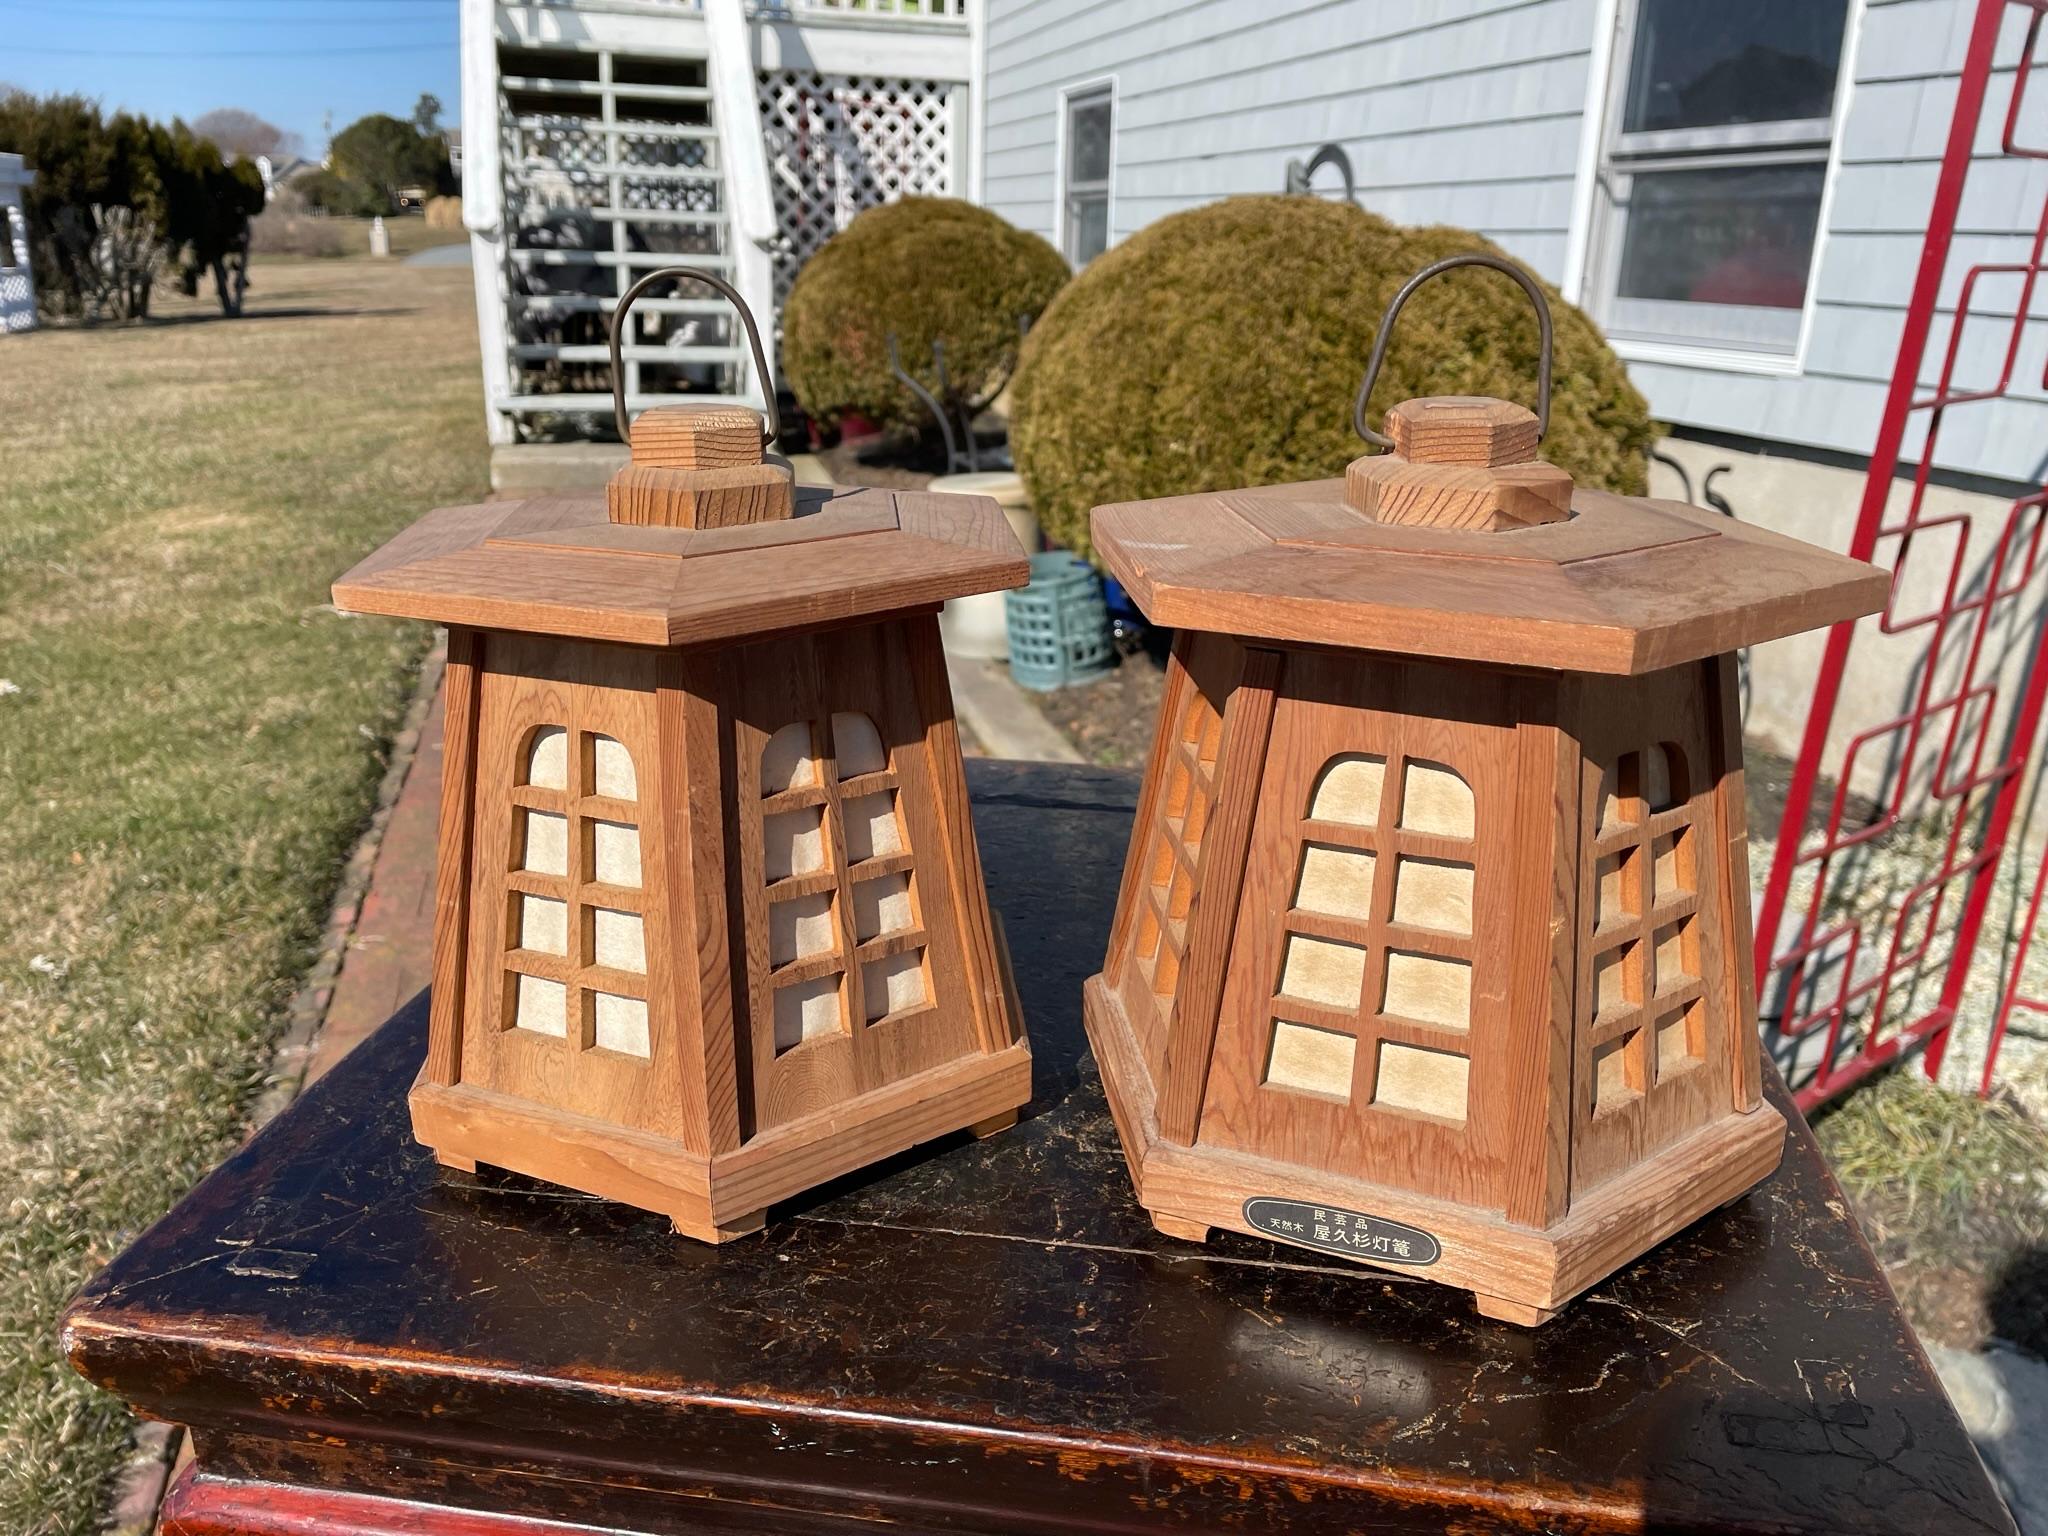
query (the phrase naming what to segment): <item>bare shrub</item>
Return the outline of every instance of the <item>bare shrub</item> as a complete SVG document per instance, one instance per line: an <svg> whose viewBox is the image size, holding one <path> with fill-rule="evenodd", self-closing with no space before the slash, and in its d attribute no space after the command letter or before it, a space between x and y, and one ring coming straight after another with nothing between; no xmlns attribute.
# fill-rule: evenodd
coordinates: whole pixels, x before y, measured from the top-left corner
<svg viewBox="0 0 2048 1536"><path fill-rule="evenodd" d="M342 256L346 249L342 229L329 217L309 210L300 196L289 187L281 187L266 209L251 222L251 248L255 253L325 258Z"/></svg>

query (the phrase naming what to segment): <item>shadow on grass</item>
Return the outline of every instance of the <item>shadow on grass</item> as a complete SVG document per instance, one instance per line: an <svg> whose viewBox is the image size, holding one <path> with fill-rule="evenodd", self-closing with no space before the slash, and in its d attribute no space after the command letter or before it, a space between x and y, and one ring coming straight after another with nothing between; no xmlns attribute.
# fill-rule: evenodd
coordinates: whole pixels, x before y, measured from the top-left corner
<svg viewBox="0 0 2048 1536"><path fill-rule="evenodd" d="M139 328L158 328L221 323L243 324L256 321L318 318L384 318L416 315L419 310L408 307L358 308L318 306L293 306L273 308L248 308L239 316L231 317L216 313L202 313L148 318Z"/></svg>

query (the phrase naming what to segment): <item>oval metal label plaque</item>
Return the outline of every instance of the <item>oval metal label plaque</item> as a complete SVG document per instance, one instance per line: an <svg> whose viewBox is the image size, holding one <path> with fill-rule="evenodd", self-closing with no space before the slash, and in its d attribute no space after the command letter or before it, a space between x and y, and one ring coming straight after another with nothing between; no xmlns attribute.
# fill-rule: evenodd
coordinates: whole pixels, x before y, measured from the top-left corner
<svg viewBox="0 0 2048 1536"><path fill-rule="evenodd" d="M1254 1198L1244 1201L1243 1218L1258 1231L1283 1240L1375 1262L1422 1266L1433 1264L1441 1255L1441 1246L1432 1235L1417 1228L1347 1209L1277 1198Z"/></svg>

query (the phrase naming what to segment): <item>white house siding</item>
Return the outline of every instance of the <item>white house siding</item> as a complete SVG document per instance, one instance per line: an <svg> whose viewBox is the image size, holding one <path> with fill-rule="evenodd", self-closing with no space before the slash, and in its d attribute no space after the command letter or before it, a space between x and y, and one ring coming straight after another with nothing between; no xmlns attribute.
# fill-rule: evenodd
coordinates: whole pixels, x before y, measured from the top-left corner
<svg viewBox="0 0 2048 1536"><path fill-rule="evenodd" d="M1116 84L1111 240L1119 240L1161 216L1230 195L1282 191L1286 164L1326 142L1342 143L1353 163L1361 202L1403 223L1449 222L1476 229L1553 279L1564 268L1597 0L1137 0L987 0L984 201L1018 225L1055 238L1056 155L1061 88L1113 74Z"/></svg>
<svg viewBox="0 0 2048 1536"><path fill-rule="evenodd" d="M1612 21L1612 0L1283 0L1257 5L1221 0L988 0L984 201L1019 225L1055 238L1056 155L1061 88L1113 75L1117 85L1111 240L1120 239L1162 215L1233 194L1280 190L1287 161L1334 141L1351 155L1362 204L1402 223L1451 223L1479 230L1553 281L1563 281L1586 230L1574 227L1574 196L1587 120L1595 39ZM1670 361L1632 361L1631 372L1660 418L1675 424L1851 453L1867 453L1876 432L1945 142L1975 7L1971 0L1862 0L1852 12L1852 81L1814 289L1807 349L1798 372L1759 373ZM2048 191L2048 162L1999 158L1998 141L2025 25L2017 7L2009 13L1944 298L1951 305L1969 260L2022 261ZM1951 413L1937 462L1975 474L2038 482L2048 464L2042 341L2032 324L2011 401ZM1969 327L1959 377L1975 382L1996 378L2007 327L1987 320ZM2048 78L2039 79L2021 125L2022 141L2048 145ZM1974 305L2009 319L2018 279L1995 278Z"/></svg>

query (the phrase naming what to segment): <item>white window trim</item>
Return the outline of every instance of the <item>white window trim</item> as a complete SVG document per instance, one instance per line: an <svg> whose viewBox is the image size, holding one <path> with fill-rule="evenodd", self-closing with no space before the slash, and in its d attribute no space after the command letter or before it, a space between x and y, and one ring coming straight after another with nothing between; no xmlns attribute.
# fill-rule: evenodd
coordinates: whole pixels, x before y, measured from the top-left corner
<svg viewBox="0 0 2048 1536"><path fill-rule="evenodd" d="M1795 344L1791 352L1763 352L1710 344L1610 337L1612 348L1623 360L1736 373L1785 376L1803 374L1815 321L1817 285L1829 240L1845 130L1854 95L1861 32L1868 0L1849 0L1840 70L1833 106L1814 243ZM1609 115L1626 87L1616 82L1630 66L1619 45L1625 0L1600 0L1588 66L1587 96L1574 181L1569 242L1561 291L1568 301L1591 312L1597 298L1588 291L1594 270L1593 250L1603 222L1599 181L1609 142Z"/></svg>
<svg viewBox="0 0 2048 1536"><path fill-rule="evenodd" d="M1109 157L1105 214L1105 252L1115 244L1115 228L1119 85L1117 74L1107 74L1069 83L1059 89L1056 123L1054 205L1053 211L1054 245L1063 257L1067 256L1068 125L1073 97L1106 91L1110 112Z"/></svg>

